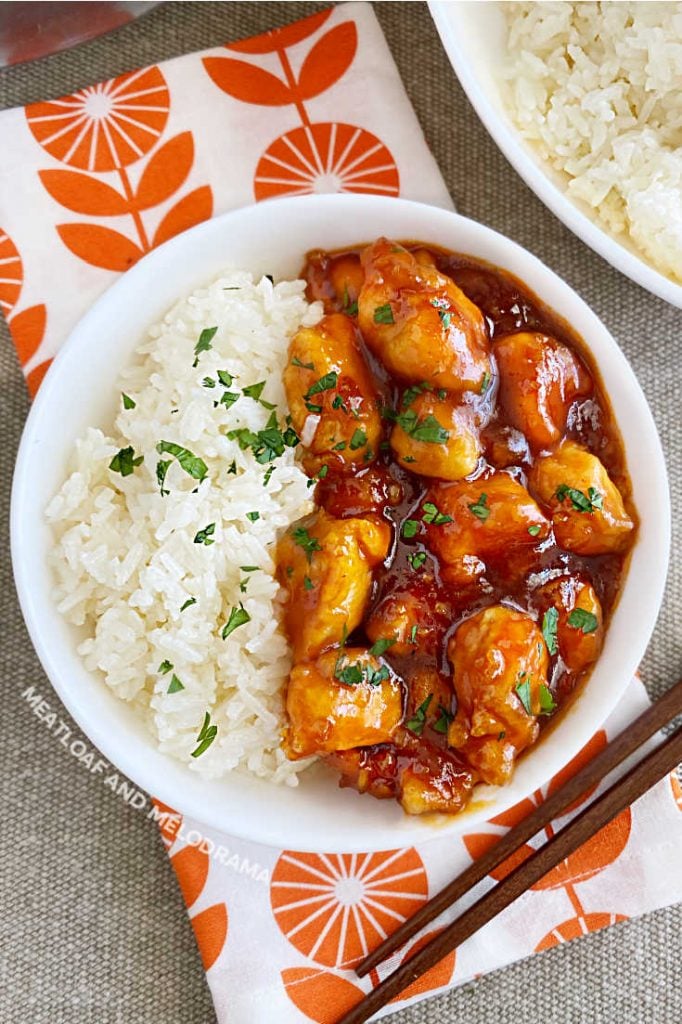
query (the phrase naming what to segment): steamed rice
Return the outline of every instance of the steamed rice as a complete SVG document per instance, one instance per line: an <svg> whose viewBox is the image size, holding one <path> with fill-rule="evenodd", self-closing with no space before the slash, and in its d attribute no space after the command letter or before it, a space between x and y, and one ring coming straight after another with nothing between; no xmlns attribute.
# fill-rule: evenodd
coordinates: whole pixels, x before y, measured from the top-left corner
<svg viewBox="0 0 682 1024"><path fill-rule="evenodd" d="M272 283L265 278L256 283L247 272L231 272L177 304L139 347L137 362L123 373L119 387L136 405L120 411L109 434L93 427L76 443L71 473L46 510L57 540L52 554L58 608L85 636L78 648L88 669L100 672L109 687L143 716L162 750L205 776L215 777L232 769L245 769L278 782L294 784L307 763L288 761L279 745L283 718L283 686L290 667L289 647L279 627L281 596L274 576L273 545L280 532L312 508L306 475L296 465L292 447L268 465L259 465L251 452L225 436L234 428L264 429L271 412L257 400L242 395L230 408L216 403L225 389L216 376L221 369L235 376L232 392L265 380L261 398L274 404L283 429L287 409L281 379L289 339L299 326L319 321L321 305L306 303L303 281ZM176 442L205 461L209 477L200 485L172 458L161 496L156 474L158 441ZM130 445L145 461L125 477L108 469L113 456ZM192 757L206 712L217 729L216 738L200 757ZM251 618L223 640L220 632L240 602ZM218 332L193 368L195 346L203 328L218 326ZM213 544L195 543L197 533L214 522ZM184 688L167 693L174 674ZM162 662L172 663L172 671L160 672ZM259 570L244 573L239 566L258 566ZM260 512L255 522L246 515Z"/></svg>
<svg viewBox="0 0 682 1024"><path fill-rule="evenodd" d="M508 26L507 98L521 134L555 170L565 176L568 195L589 205L607 230L631 243L647 261L664 273L682 282L682 3L580 2L504 3Z"/></svg>

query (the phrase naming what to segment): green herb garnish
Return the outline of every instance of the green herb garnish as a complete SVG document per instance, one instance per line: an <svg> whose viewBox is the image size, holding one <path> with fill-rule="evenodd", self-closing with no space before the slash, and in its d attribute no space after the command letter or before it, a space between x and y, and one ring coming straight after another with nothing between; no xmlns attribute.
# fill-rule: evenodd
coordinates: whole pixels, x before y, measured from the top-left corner
<svg viewBox="0 0 682 1024"><path fill-rule="evenodd" d="M515 690L527 714L532 716L531 683L531 676L527 673L520 672L517 679Z"/></svg>
<svg viewBox="0 0 682 1024"><path fill-rule="evenodd" d="M262 381L255 384L242 388L242 393L245 397L249 397L258 402L264 407L269 410L275 409L275 405L266 401L261 398L262 393L266 384L266 381Z"/></svg>
<svg viewBox="0 0 682 1024"><path fill-rule="evenodd" d="M564 501L566 498L570 499L573 509L580 512L589 513L603 509L603 496L593 487L588 488L587 495L580 490L570 487L566 484L561 484L558 488L555 494L556 498L560 501Z"/></svg>
<svg viewBox="0 0 682 1024"><path fill-rule="evenodd" d="M323 550L317 538L311 537L307 529L303 527L297 527L292 532L292 537L295 544L303 549L310 564L314 552Z"/></svg>
<svg viewBox="0 0 682 1024"><path fill-rule="evenodd" d="M442 514L434 503L430 502L425 502L423 506L423 511L422 518L425 523L432 524L437 526L452 522L454 520L451 516Z"/></svg>
<svg viewBox="0 0 682 1024"><path fill-rule="evenodd" d="M479 391L479 394L484 395L487 391L489 387L491 380L491 374L487 371L485 371L482 380Z"/></svg>
<svg viewBox="0 0 682 1024"><path fill-rule="evenodd" d="M174 456L183 470L193 478L202 482L206 477L208 472L208 468L205 462L200 458L195 455L189 450L177 444L167 441L161 441L156 445L156 449L159 454L169 454ZM158 478L158 466L157 468L157 480Z"/></svg>
<svg viewBox="0 0 682 1024"><path fill-rule="evenodd" d="M292 428L288 427L283 431L279 428L276 414L273 412L268 420L266 427L256 433L247 428L241 428L232 430L227 433L228 439L237 441L241 450L251 450L257 462L263 465L273 461L284 453L286 447L296 447L300 440Z"/></svg>
<svg viewBox="0 0 682 1024"><path fill-rule="evenodd" d="M315 395L334 388L337 384L338 378L337 372L331 371L321 377L313 383L303 397L308 399Z"/></svg>
<svg viewBox="0 0 682 1024"><path fill-rule="evenodd" d="M367 436L364 430L357 428L352 435L349 445L350 449L354 451L367 444Z"/></svg>
<svg viewBox="0 0 682 1024"><path fill-rule="evenodd" d="M484 523L490 515L490 510L487 506L487 493L481 493L477 502L469 504L468 507L472 514Z"/></svg>
<svg viewBox="0 0 682 1024"><path fill-rule="evenodd" d="M123 408L126 410L130 410L136 408L136 402L130 397L126 394L122 392L122 396Z"/></svg>
<svg viewBox="0 0 682 1024"><path fill-rule="evenodd" d="M381 638L377 639L369 650L369 654L375 657L380 657L391 647L397 642L397 637L389 638Z"/></svg>
<svg viewBox="0 0 682 1024"><path fill-rule="evenodd" d="M203 329L197 342L194 349L195 358L193 363L193 367L197 367L199 355L203 352L210 350L212 347L212 341L219 327L213 327Z"/></svg>
<svg viewBox="0 0 682 1024"><path fill-rule="evenodd" d="M536 523L535 525L529 526L527 530L528 534L536 538L539 534L542 527Z"/></svg>
<svg viewBox="0 0 682 1024"><path fill-rule="evenodd" d="M184 685L183 684L176 674L173 674L169 685L167 691L168 694L172 694L180 691L184 689Z"/></svg>
<svg viewBox="0 0 682 1024"><path fill-rule="evenodd" d="M356 299L351 303L347 285L344 286L343 302L342 309L344 313L349 316L355 316L358 312L358 303Z"/></svg>
<svg viewBox="0 0 682 1024"><path fill-rule="evenodd" d="M409 641L410 645L415 645L418 631L418 625L414 624L411 628L410 632Z"/></svg>
<svg viewBox="0 0 682 1024"><path fill-rule="evenodd" d="M252 618L240 602L240 605L232 608L227 622L224 626L221 632L221 638L224 640L239 627L249 622Z"/></svg>
<svg viewBox="0 0 682 1024"><path fill-rule="evenodd" d="M302 368L314 371L315 367L313 363L304 363L299 359L297 357L293 357L291 361L292 365Z"/></svg>
<svg viewBox="0 0 682 1024"><path fill-rule="evenodd" d="M598 626L598 618L592 613L580 608L575 608L570 614L567 621L569 626L577 630L581 630L583 634L588 634L594 632Z"/></svg>
<svg viewBox="0 0 682 1024"><path fill-rule="evenodd" d="M433 699L433 693L431 693L417 709L414 715L405 723L405 727L416 735L421 736L423 732L426 721L426 717L428 709Z"/></svg>
<svg viewBox="0 0 682 1024"><path fill-rule="evenodd" d="M309 591L314 589L314 585L310 577L306 575L304 578L304 586L305 590Z"/></svg>
<svg viewBox="0 0 682 1024"><path fill-rule="evenodd" d="M555 710L557 705L549 688L543 683L541 683L539 689L540 713L544 715L551 715Z"/></svg>
<svg viewBox="0 0 682 1024"><path fill-rule="evenodd" d="M423 565L427 557L425 552L421 551L415 553L408 556L408 561L412 569L416 571Z"/></svg>
<svg viewBox="0 0 682 1024"><path fill-rule="evenodd" d="M133 447L129 446L118 451L109 464L109 469L120 474L124 477L131 475L136 467L140 465L143 461L143 456L136 457Z"/></svg>
<svg viewBox="0 0 682 1024"><path fill-rule="evenodd" d="M401 533L403 537L407 539L413 538L417 533L419 529L419 521L412 519L408 519L403 522Z"/></svg>
<svg viewBox="0 0 682 1024"><path fill-rule="evenodd" d="M373 317L374 323L385 324L393 324L395 323L392 309L390 303L386 303L375 308Z"/></svg>
<svg viewBox="0 0 682 1024"><path fill-rule="evenodd" d="M454 717L451 712L446 709L442 704L439 704L438 709L438 718L433 726L434 731L443 734L447 733L449 724L453 721Z"/></svg>
<svg viewBox="0 0 682 1024"><path fill-rule="evenodd" d="M406 434L419 442L444 444L448 441L450 434L439 422L433 414L429 414L421 420L412 408L396 416L396 421Z"/></svg>
<svg viewBox="0 0 682 1024"><path fill-rule="evenodd" d="M157 671L161 674L166 674L173 669L173 665L169 660L164 659L160 664Z"/></svg>
<svg viewBox="0 0 682 1024"><path fill-rule="evenodd" d="M555 655L558 651L557 628L559 617L558 610L554 607L550 607L544 614L542 622L542 632L548 651L550 655Z"/></svg>
<svg viewBox="0 0 682 1024"><path fill-rule="evenodd" d="M201 756L212 743L215 739L218 730L216 725L210 725L210 714L206 711L202 727L197 738L198 747L192 752L191 756L195 758Z"/></svg>
<svg viewBox="0 0 682 1024"><path fill-rule="evenodd" d="M211 546L214 542L213 536L215 532L216 523L211 523L197 532L193 542L196 544L203 544L206 546Z"/></svg>
<svg viewBox="0 0 682 1024"><path fill-rule="evenodd" d="M251 511L246 513L246 518L253 522L257 522L260 518L260 511Z"/></svg>

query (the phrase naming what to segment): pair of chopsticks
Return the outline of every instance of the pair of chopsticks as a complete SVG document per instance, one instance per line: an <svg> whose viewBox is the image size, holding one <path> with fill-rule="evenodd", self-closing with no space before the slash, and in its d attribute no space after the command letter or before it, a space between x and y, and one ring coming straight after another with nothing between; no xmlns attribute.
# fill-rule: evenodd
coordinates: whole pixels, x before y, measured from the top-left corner
<svg viewBox="0 0 682 1024"><path fill-rule="evenodd" d="M648 754L518 867L484 895L410 959L390 974L359 1003L339 1020L337 1024L361 1024L487 923L636 800L682 761L682 726L678 728L668 739ZM355 972L362 978L459 899L564 810L600 783L659 730L682 713L682 683L681 679L587 764L524 819L507 833L488 851L421 908L359 964Z"/></svg>

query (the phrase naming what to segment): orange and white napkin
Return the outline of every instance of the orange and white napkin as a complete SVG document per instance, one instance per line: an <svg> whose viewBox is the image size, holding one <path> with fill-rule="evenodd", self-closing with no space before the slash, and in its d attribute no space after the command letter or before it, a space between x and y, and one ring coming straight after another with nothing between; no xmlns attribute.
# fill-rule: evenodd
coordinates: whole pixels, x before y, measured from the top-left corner
<svg viewBox="0 0 682 1024"><path fill-rule="evenodd" d="M200 221L228 209L275 196L340 190L404 196L447 207L452 205L369 4L351 2L253 39L192 54L88 87L68 97L0 112L0 302L32 393L73 325L108 285L153 247ZM212 832L159 807L160 823L196 935L221 1024L332 1022L382 978L390 965L360 983L351 965L546 795L556 781L476 833L383 853L318 855L262 847ZM598 928L682 899L679 851L682 846L682 790L671 776L401 996L400 1005ZM634 680L619 709L576 760L588 758L643 709L647 695ZM421 938L399 954L408 957Z"/></svg>

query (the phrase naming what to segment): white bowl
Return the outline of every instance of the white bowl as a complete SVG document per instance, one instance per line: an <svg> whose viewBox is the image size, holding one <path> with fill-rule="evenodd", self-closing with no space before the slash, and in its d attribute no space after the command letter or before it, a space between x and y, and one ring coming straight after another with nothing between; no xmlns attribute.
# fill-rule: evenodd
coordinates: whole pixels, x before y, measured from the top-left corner
<svg viewBox="0 0 682 1024"><path fill-rule="evenodd" d="M664 463L653 419L632 370L606 329L573 290L533 256L494 231L444 210L402 200L360 195L325 195L272 201L229 213L200 225L156 249L118 280L77 325L48 373L28 418L19 452L13 486L11 518L12 557L19 598L32 640L47 674L69 712L105 757L146 791L181 812L226 833L272 845L331 852L395 848L449 832L456 833L503 811L546 782L584 745L613 708L636 669L654 625L663 590L669 543L669 501ZM100 677L86 670L76 651L77 635L56 610L47 558L52 541L44 516L46 504L62 483L75 439L91 424L109 428L118 401L114 382L150 324L160 319L177 299L218 274L228 264L279 277L295 277L308 250L316 247L335 248L370 240L382 234L432 243L474 255L513 272L578 331L594 354L622 432L641 527L628 570L625 588L612 619L602 655L580 698L565 713L550 734L523 758L510 785L504 788L481 788L470 811L438 823L405 815L394 801L377 801L337 787L333 777L306 779L294 790L236 773L210 783L160 752L129 706L114 697Z"/></svg>
<svg viewBox="0 0 682 1024"><path fill-rule="evenodd" d="M500 70L507 58L505 21L501 3L460 0L430 0L429 8L451 63L468 97L491 136L525 182L555 215L582 240L617 269L652 293L678 307L682 307L682 286L657 270L645 260L627 239L618 240L603 227L587 203L569 198L561 175L542 161L533 147L521 137L502 96Z"/></svg>

